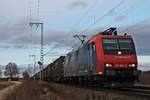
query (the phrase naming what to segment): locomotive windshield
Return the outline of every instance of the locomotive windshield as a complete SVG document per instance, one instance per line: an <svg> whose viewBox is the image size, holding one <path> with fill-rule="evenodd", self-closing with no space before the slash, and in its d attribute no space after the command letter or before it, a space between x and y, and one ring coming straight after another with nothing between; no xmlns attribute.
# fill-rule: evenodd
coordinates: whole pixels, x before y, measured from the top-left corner
<svg viewBox="0 0 150 100"><path fill-rule="evenodd" d="M103 43L104 49L109 49L107 50L112 49L119 49L119 48L118 44L117 39L103 39Z"/></svg>
<svg viewBox="0 0 150 100"><path fill-rule="evenodd" d="M120 52L121 50L122 54L134 54L135 53L134 46L134 45L131 39L127 38L105 38L103 39L103 43L104 53L107 54L117 54L119 50Z"/></svg>
<svg viewBox="0 0 150 100"><path fill-rule="evenodd" d="M132 50L133 48L133 43L131 39L118 39L120 49L124 49L122 50L127 49Z"/></svg>

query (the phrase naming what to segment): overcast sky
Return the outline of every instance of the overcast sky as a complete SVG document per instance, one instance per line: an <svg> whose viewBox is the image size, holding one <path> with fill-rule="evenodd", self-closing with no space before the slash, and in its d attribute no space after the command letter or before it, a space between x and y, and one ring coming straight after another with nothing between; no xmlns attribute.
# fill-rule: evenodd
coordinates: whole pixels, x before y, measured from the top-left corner
<svg viewBox="0 0 150 100"><path fill-rule="evenodd" d="M45 63L49 63L60 55L64 55L74 47L79 44L78 40L73 38L74 32L77 32L77 34L84 34L90 37L98 32L111 27L117 27L120 33L127 32L132 35L135 41L136 46L138 55L146 55L150 55L150 48L149 44L150 36L150 15L149 10L150 0L90 0L40 0L39 12L39 16L40 22L44 22L44 52L50 51L50 53L44 57ZM0 0L0 54L1 58L0 60L0 64L6 64L9 62L15 62L18 64L27 64L33 62L33 58L29 58L29 55L33 54L37 55L37 60L39 60L40 50L40 28L36 30L36 27L30 28L28 24L31 21L36 23L37 17L38 0ZM143 58L143 56L142 57L140 61L146 62L150 62L149 59L150 57ZM90 27L95 21L96 23L94 26ZM101 18L98 22L97 21L100 17ZM31 12L29 11L31 7ZM116 7L114 6L119 5Z"/></svg>

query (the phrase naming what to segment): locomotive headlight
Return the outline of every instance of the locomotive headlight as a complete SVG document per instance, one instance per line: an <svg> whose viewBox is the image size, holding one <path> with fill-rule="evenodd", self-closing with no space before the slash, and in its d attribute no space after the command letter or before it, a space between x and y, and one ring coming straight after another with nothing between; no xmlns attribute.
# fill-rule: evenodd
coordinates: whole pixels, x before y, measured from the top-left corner
<svg viewBox="0 0 150 100"><path fill-rule="evenodd" d="M108 63L104 66L108 67L112 67L112 64L108 64Z"/></svg>
<svg viewBox="0 0 150 100"><path fill-rule="evenodd" d="M135 64L132 64L132 67L135 67Z"/></svg>
<svg viewBox="0 0 150 100"><path fill-rule="evenodd" d="M129 67L135 67L135 64L129 64Z"/></svg>

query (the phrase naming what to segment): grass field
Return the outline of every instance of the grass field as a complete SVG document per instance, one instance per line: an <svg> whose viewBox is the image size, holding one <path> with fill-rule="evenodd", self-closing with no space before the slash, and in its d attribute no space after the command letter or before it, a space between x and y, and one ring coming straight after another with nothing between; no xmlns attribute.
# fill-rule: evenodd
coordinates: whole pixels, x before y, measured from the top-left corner
<svg viewBox="0 0 150 100"><path fill-rule="evenodd" d="M15 84L10 81L0 81L0 90L1 90L9 86Z"/></svg>

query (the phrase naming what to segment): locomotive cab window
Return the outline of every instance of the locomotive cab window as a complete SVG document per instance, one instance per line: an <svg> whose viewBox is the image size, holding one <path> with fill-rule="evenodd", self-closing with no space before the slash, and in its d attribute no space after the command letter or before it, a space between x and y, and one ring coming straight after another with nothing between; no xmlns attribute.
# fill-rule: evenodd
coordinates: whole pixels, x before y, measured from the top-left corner
<svg viewBox="0 0 150 100"><path fill-rule="evenodd" d="M133 44L131 39L119 39L119 43L120 49L128 49L132 50L133 48Z"/></svg>
<svg viewBox="0 0 150 100"><path fill-rule="evenodd" d="M103 43L104 49L119 49L118 42L117 44L117 39L103 39Z"/></svg>
<svg viewBox="0 0 150 100"><path fill-rule="evenodd" d="M103 44L104 54L117 54L119 50L120 52L121 50L122 54L134 54L135 52L134 45L132 39L128 38L104 38L102 41Z"/></svg>
<svg viewBox="0 0 150 100"><path fill-rule="evenodd" d="M89 53L90 59L90 70L95 71L96 70L96 66L95 68L96 64L96 59L97 61L96 52L96 47L95 43L91 43L90 46L90 55Z"/></svg>

